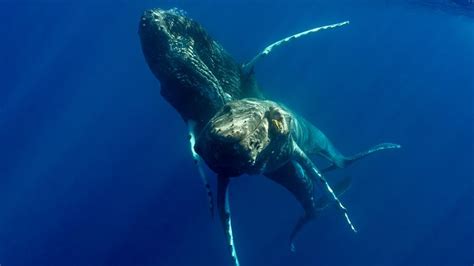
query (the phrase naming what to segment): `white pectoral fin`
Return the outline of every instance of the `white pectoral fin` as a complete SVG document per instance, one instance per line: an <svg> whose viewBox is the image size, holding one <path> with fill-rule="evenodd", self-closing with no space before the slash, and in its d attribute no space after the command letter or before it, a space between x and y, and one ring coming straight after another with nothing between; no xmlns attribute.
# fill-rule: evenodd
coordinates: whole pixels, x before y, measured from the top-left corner
<svg viewBox="0 0 474 266"><path fill-rule="evenodd" d="M350 187L352 182L352 178L348 176L346 176L336 184L332 187L335 193L338 197L341 197ZM324 195L319 198L315 202L315 208L319 211L321 211L325 209L332 201L332 196L328 195Z"/></svg>
<svg viewBox="0 0 474 266"><path fill-rule="evenodd" d="M300 163L303 168L310 176L316 180L320 180L324 185L326 189L337 203L339 207L344 213L347 222L350 226L353 231L357 232L348 215L348 212L345 206L341 202L329 184L325 178L314 164L301 149L295 142L294 144L294 153L295 159Z"/></svg>
<svg viewBox="0 0 474 266"><path fill-rule="evenodd" d="M209 208L211 215L212 218L214 214L214 211L213 196L211 187L209 183L209 180L207 176L204 171L203 164L203 163L200 156L196 152L194 147L196 142L195 132L194 131L195 127L195 123L194 121L190 121L188 122L189 132L189 136L190 146L194 162L196 165L198 169L198 171L203 183L206 190Z"/></svg>
<svg viewBox="0 0 474 266"><path fill-rule="evenodd" d="M217 204L218 211L221 222L224 230L227 243L229 249L232 257L232 266L240 266L239 262L235 247L232 227L231 212L229 203L229 199L228 190L230 181L228 177L219 176L218 179Z"/></svg>
<svg viewBox="0 0 474 266"><path fill-rule="evenodd" d="M295 34L282 39L273 43L266 47L263 51L258 54L249 62L243 66L243 69L244 73L249 74L252 70L255 65L259 60L261 58L269 54L273 51L273 49L284 44L301 37L317 32L328 29L331 29L349 24L351 22L347 21L342 22L323 26L314 28Z"/></svg>

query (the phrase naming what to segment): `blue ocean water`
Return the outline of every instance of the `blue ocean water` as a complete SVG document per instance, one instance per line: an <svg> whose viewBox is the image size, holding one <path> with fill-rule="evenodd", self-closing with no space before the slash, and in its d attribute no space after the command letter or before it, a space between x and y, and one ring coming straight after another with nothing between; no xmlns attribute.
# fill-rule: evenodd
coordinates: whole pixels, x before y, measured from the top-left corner
<svg viewBox="0 0 474 266"><path fill-rule="evenodd" d="M160 1L0 1L1 71L0 116L0 265L151 265L170 266L193 265L229 265L230 261L221 226L210 218L205 192L190 155L186 126L177 113L160 95L158 82L148 68L142 54L137 31L140 14L149 7L179 8L198 21L240 62L246 62L272 41L312 27L349 20L349 26L308 36L279 49L257 66L256 75L267 96L284 103L323 130L343 153L351 154L383 141L400 143L403 149L374 155L347 168L329 174L330 182L344 176L353 177L352 187L341 198L359 232L352 233L336 206L331 206L298 237L296 254L288 250L288 235L302 210L293 197L281 187L261 176L245 176L231 182L231 199L236 246L243 266L272 265L472 265L474 261L474 124L474 7L443 1L263 1L194 1L190 0Z"/></svg>

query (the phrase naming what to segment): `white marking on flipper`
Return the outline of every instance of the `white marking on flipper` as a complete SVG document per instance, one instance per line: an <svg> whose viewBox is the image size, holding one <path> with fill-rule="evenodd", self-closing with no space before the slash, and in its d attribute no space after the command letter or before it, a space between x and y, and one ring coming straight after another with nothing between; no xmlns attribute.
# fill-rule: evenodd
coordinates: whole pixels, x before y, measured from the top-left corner
<svg viewBox="0 0 474 266"><path fill-rule="evenodd" d="M310 175L313 178L321 181L332 196L334 200L338 203L339 208L342 209L347 222L351 226L352 231L357 232L348 215L348 212L345 206L341 202L335 194L331 187L327 181L314 164L301 149L295 142L294 144L294 151L297 155L296 158Z"/></svg>
<svg viewBox="0 0 474 266"><path fill-rule="evenodd" d="M274 48L293 40L304 36L313 33L323 30L330 29L346 25L350 23L349 21L345 21L339 23L323 26L310 29L293 35L280 40L273 43L266 47L263 51L258 54L248 63L243 66L243 69L244 73L249 74L259 59L271 53Z"/></svg>
<svg viewBox="0 0 474 266"><path fill-rule="evenodd" d="M193 159L198 169L199 174L205 187L207 193L208 203L209 209L211 213L211 217L215 216L214 215L214 209L212 192L207 175L205 173L203 168L202 163L201 157L197 153L194 148L196 141L195 132L195 122L191 120L188 123L190 143Z"/></svg>
<svg viewBox="0 0 474 266"><path fill-rule="evenodd" d="M334 186L332 187L338 197L340 197L348 190L351 185L352 179L349 177L345 177ZM316 210L319 212L325 209L329 205L332 198L332 196L330 200L327 196L322 196L315 202Z"/></svg>
<svg viewBox="0 0 474 266"><path fill-rule="evenodd" d="M218 210L221 221L224 228L226 238L230 249L233 262L233 266L240 266L239 262L235 247L233 233L232 229L231 212L229 202L228 189L230 180L226 177L218 176L218 183L217 204Z"/></svg>

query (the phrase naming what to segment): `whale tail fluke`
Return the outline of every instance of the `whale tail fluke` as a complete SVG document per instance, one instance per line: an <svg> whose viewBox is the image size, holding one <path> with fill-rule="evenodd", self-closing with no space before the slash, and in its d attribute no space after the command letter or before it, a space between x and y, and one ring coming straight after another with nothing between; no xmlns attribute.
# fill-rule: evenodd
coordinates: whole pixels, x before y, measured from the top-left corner
<svg viewBox="0 0 474 266"><path fill-rule="evenodd" d="M337 168L342 168L346 167L350 165L356 161L376 152L384 150L393 149L397 149L401 148L401 145L392 143L382 143L374 146L367 150L348 157L344 158L339 165L332 163L328 166L327 167L322 169L321 172L324 173L328 172Z"/></svg>

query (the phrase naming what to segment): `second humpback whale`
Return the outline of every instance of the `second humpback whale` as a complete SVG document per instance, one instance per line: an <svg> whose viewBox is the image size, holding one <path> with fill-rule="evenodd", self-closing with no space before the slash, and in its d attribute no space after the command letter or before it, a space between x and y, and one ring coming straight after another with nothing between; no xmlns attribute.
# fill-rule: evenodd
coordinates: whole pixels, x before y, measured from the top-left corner
<svg viewBox="0 0 474 266"><path fill-rule="evenodd" d="M324 206L326 201L321 201L324 197L320 198L319 203L315 198L315 188L318 183L322 184L343 211L350 226L355 231L346 209L339 200L334 190L330 187L323 174L308 157L314 155L319 155L325 158L333 165L342 168L364 157L377 151L400 148L400 144L384 143L376 145L365 151L352 156L344 156L338 151L324 133L305 119L301 117L282 105L271 101L247 98L230 102L223 107L207 124L198 139L196 149L202 156L211 169L218 173L218 207L230 247L233 249L234 245L231 233L230 210L227 200L227 188L230 178L246 174L262 174L283 186L295 196L304 209L305 213L299 220L291 233L290 240L292 250L294 250L293 239L303 226L317 215ZM343 188L335 190L341 192ZM325 170L333 169L329 167Z"/></svg>
<svg viewBox="0 0 474 266"><path fill-rule="evenodd" d="M189 18L180 10L151 9L144 12L139 23L139 32L143 53L150 69L160 82L162 95L178 112L189 127L191 151L207 191L211 213L214 207L211 187L202 167L201 155L208 166L218 174L218 212L224 227L234 266L239 265L233 238L227 190L231 178L246 173L263 174L288 189L303 206L305 213L295 227L291 235L291 243L296 234L306 222L312 219L328 202L328 197L314 198L314 186L320 182L330 194L328 196L338 203L351 227L355 231L345 208L337 197L348 185L347 179L332 188L318 169L307 156L317 153L328 159L332 164L327 170L345 166L377 150L400 147L395 144L381 144L355 156L347 157L337 151L326 136L318 129L280 104L266 100L260 91L255 79L253 70L255 63L270 53L276 47L305 35L322 30L335 28L350 23L344 22L315 28L288 37L271 44L246 64L239 64L214 40L210 37L200 24Z"/></svg>

